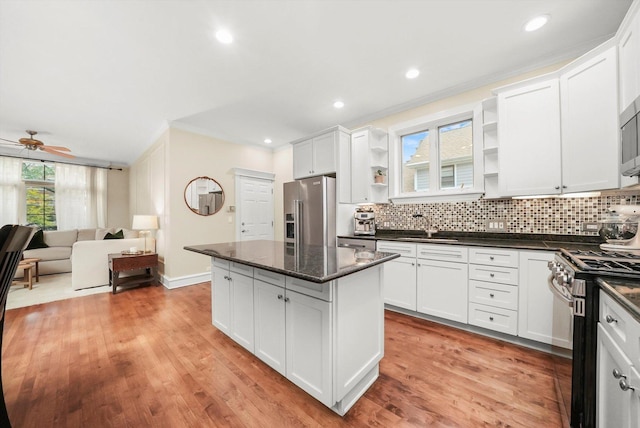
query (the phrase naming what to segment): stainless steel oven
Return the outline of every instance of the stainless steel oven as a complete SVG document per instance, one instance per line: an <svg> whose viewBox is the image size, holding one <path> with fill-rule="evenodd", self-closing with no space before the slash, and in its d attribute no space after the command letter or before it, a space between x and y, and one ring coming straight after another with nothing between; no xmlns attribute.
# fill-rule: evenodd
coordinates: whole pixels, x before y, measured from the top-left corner
<svg viewBox="0 0 640 428"><path fill-rule="evenodd" d="M640 252L603 251L573 251L561 250L549 264L550 273L549 286L556 296L569 306L573 314L573 336L570 419L570 426L576 428L594 428L596 424L596 382L597 332L599 301L598 285L595 278L602 277L640 279Z"/></svg>

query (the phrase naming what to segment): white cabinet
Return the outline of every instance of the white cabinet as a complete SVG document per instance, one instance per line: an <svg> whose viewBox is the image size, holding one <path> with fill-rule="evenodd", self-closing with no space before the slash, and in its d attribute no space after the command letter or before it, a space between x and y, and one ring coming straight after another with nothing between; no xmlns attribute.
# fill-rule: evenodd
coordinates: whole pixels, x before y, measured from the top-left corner
<svg viewBox="0 0 640 428"><path fill-rule="evenodd" d="M596 413L598 427L607 427L638 428L640 421L640 376L638 372L638 364L640 360L640 323L636 320L612 298L604 292L600 290L600 303L597 344Z"/></svg>
<svg viewBox="0 0 640 428"><path fill-rule="evenodd" d="M417 311L423 313L458 322L467 323L468 305L468 279L467 248L457 246L418 244L417 275Z"/></svg>
<svg viewBox="0 0 640 428"><path fill-rule="evenodd" d="M395 253L401 254L401 257L390 261L384 264L384 280L383 287L384 303L413 311L417 309L416 303L417 293L416 283L417 279L416 264L416 244L388 241L377 241L377 251Z"/></svg>
<svg viewBox="0 0 640 428"><path fill-rule="evenodd" d="M547 266L548 262L554 259L554 253L541 251L519 251L519 282L518 289L520 303L518 309L518 336L544 343L569 349L572 349L572 319L571 308L555 297L548 287L549 270Z"/></svg>
<svg viewBox="0 0 640 428"><path fill-rule="evenodd" d="M386 133L374 128L368 127L361 130L353 131L351 135L351 203L379 203L388 201L388 185L387 181L388 165L388 137ZM382 173L381 178L375 179L378 172Z"/></svg>
<svg viewBox="0 0 640 428"><path fill-rule="evenodd" d="M286 376L285 355L285 305L284 296L285 292L284 288L258 280L254 280L254 305L255 313L254 317L255 327L255 355L268 365L281 374Z"/></svg>
<svg viewBox="0 0 640 428"><path fill-rule="evenodd" d="M604 51L589 57L582 62L567 68L560 76L561 121L562 135L562 183L563 193L583 192L587 191L613 189L620 186L619 160L619 131L618 119L616 46L612 45Z"/></svg>
<svg viewBox="0 0 640 428"><path fill-rule="evenodd" d="M633 395L631 390L625 391L620 388L620 381L630 381L631 362L611 337L599 324L598 328L597 355L598 353L597 372L597 407L596 414L598 427L606 427L631 428L631 406Z"/></svg>
<svg viewBox="0 0 640 428"><path fill-rule="evenodd" d="M519 262L518 251L493 248L474 247L469 249L469 297L468 320L469 324L504 333L516 335L518 331L518 308L516 303L518 299L518 270Z"/></svg>
<svg viewBox="0 0 640 428"><path fill-rule="evenodd" d="M212 263L212 323L218 328L248 350L254 353L254 334L253 305L254 301L253 292L253 268L219 259L213 258Z"/></svg>
<svg viewBox="0 0 640 428"><path fill-rule="evenodd" d="M338 146L345 132L344 128L340 127L335 127L316 135L305 139L292 142L293 148L293 173L294 179L335 173L340 162L337 160Z"/></svg>
<svg viewBox="0 0 640 428"><path fill-rule="evenodd" d="M619 66L619 112L625 110L640 94L640 16L637 12L639 8L632 6L617 36L619 58L618 62Z"/></svg>
<svg viewBox="0 0 640 428"><path fill-rule="evenodd" d="M499 184L501 196L519 196L560 193L561 179L561 168L560 145L561 141L559 84L557 78L552 78L498 93L498 133L500 141L499 162Z"/></svg>
<svg viewBox="0 0 640 428"><path fill-rule="evenodd" d="M331 310L330 303L301 294L287 289L285 300L286 316L286 375L288 379L325 405L331 407L333 403L332 385Z"/></svg>

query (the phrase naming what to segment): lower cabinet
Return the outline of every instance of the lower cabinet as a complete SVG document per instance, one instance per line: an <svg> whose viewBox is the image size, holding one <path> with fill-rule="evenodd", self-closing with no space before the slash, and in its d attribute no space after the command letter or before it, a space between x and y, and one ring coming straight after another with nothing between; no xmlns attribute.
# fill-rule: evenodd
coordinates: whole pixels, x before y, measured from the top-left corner
<svg viewBox="0 0 640 428"><path fill-rule="evenodd" d="M417 311L423 313L462 323L467 323L468 317L468 264L464 263L419 259L417 270ZM460 249L466 251L466 247Z"/></svg>
<svg viewBox="0 0 640 428"><path fill-rule="evenodd" d="M572 318L571 308L556 298L549 288L548 284L549 270L546 264L554 258L554 252L534 251L520 251L519 284L519 298L520 302L518 315L519 319L518 328L518 336L567 349L572 349Z"/></svg>
<svg viewBox="0 0 640 428"><path fill-rule="evenodd" d="M333 405L332 401L331 384L332 376L330 332L331 332L331 303L327 302L255 279L254 283L255 329L255 355L309 394L329 407Z"/></svg>
<svg viewBox="0 0 640 428"><path fill-rule="evenodd" d="M401 257L390 261L384 264L384 278L383 287L384 303L413 311L417 310L417 295L416 286L417 282L416 259L416 244L391 241L377 241L377 251L401 253Z"/></svg>
<svg viewBox="0 0 640 428"><path fill-rule="evenodd" d="M212 267L212 324L231 337L238 343L250 351L254 353L254 337L253 306L254 302L253 291L253 268L240 267L223 260L214 260ZM239 273L236 271L248 272L251 276Z"/></svg>

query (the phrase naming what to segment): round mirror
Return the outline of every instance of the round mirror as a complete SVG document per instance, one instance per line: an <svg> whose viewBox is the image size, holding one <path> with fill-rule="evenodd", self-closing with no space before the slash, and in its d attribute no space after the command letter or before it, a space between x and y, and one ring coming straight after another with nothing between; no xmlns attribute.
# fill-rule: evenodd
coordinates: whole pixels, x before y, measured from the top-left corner
<svg viewBox="0 0 640 428"><path fill-rule="evenodd" d="M219 183L215 180L209 177L197 177L189 182L186 186L184 196L186 204L190 209L194 213L205 216L214 214L222 208L224 201L224 193Z"/></svg>

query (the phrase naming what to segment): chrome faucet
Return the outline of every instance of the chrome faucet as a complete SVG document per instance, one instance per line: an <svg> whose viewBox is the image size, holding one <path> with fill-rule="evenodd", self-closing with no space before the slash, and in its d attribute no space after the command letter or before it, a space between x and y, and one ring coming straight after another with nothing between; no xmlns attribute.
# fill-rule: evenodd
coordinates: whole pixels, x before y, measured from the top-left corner
<svg viewBox="0 0 640 428"><path fill-rule="evenodd" d="M439 231L431 226L431 221L429 220L428 219L427 224L424 229L427 235L427 238L432 238L432 234L436 233Z"/></svg>

